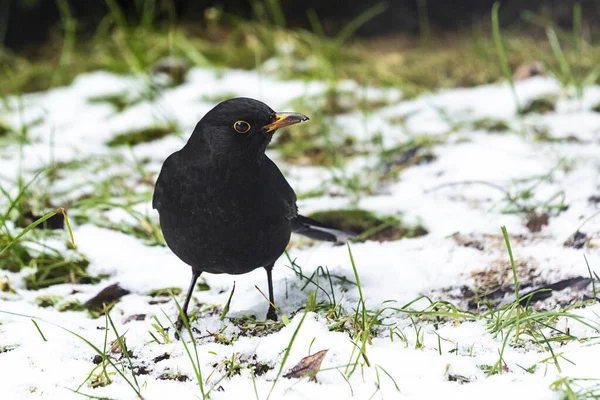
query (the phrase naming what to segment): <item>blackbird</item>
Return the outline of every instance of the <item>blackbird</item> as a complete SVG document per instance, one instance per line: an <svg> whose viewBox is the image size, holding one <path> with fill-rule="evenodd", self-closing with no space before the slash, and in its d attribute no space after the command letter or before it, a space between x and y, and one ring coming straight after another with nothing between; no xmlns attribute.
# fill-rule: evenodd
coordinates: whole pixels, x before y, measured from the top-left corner
<svg viewBox="0 0 600 400"><path fill-rule="evenodd" d="M264 103L250 98L234 98L222 102L209 111L198 123L188 141L182 149L170 155L165 161L156 182L152 206L159 212L160 224L167 245L178 257L192 267L192 277L176 328L181 329L196 282L202 272L214 273L241 274L263 267L267 273L270 306L267 315L268 319L277 320L274 304L272 270L275 262L285 250L292 231L314 239L337 242L353 236L298 214L295 193L273 161L265 155L265 150L277 129L309 120L306 115L295 113L277 113Z"/></svg>

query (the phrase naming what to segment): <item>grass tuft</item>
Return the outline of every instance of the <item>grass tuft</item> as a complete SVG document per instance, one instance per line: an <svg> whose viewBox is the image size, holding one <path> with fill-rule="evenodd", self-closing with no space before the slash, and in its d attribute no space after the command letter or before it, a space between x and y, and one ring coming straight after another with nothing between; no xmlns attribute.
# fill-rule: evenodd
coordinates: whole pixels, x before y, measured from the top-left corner
<svg viewBox="0 0 600 400"><path fill-rule="evenodd" d="M114 108L116 112L122 112L134 105L143 100L142 98L132 98L125 92L116 93L103 95L90 97L88 100L89 103L94 104L100 104L104 103L109 104Z"/></svg>
<svg viewBox="0 0 600 400"><path fill-rule="evenodd" d="M534 114L544 114L555 111L556 107L557 98L553 96L545 96L533 99L527 103L522 107L520 111L521 115Z"/></svg>
<svg viewBox="0 0 600 400"><path fill-rule="evenodd" d="M90 262L86 259L72 260L67 260L61 256L46 255L32 259L30 266L35 268L35 272L24 277L27 290L38 290L56 284L70 283L73 284L96 284L106 277L105 275L92 276L87 273L87 268Z"/></svg>
<svg viewBox="0 0 600 400"><path fill-rule="evenodd" d="M164 288L154 289L149 292L148 291L148 296L152 297L169 296L169 297L174 296L178 296L182 293L182 289L178 287L166 287L168 288Z"/></svg>
<svg viewBox="0 0 600 400"><path fill-rule="evenodd" d="M509 131L510 127L507 122L490 118L482 118L472 122L472 129L495 133L501 133Z"/></svg>
<svg viewBox="0 0 600 400"><path fill-rule="evenodd" d="M137 129L118 134L105 144L110 147L125 146L133 146L137 144L149 142L163 138L176 132L172 126L153 126L144 128Z"/></svg>
<svg viewBox="0 0 600 400"><path fill-rule="evenodd" d="M357 234L355 241L375 240L376 241L392 241L404 238L412 238L427 235L427 230L420 225L409 227L404 225L399 217L391 216L380 217L371 212L360 209L343 209L339 210L334 210L320 211L310 214L309 217L340 230Z"/></svg>

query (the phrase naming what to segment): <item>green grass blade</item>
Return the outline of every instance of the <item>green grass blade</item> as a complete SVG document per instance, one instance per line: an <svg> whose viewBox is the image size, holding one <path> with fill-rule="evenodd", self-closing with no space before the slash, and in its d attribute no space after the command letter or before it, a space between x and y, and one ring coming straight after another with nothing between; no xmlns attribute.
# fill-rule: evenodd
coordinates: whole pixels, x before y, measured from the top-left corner
<svg viewBox="0 0 600 400"><path fill-rule="evenodd" d="M68 218L67 214L64 208L62 206L60 209L61 213L62 212L65 223L66 224L69 235L71 242L72 247L75 248L75 243L71 225Z"/></svg>
<svg viewBox="0 0 600 400"><path fill-rule="evenodd" d="M280 0L266 0L266 4L267 6L273 22L277 26L282 27L286 27L286 19L281 5Z"/></svg>
<svg viewBox="0 0 600 400"><path fill-rule="evenodd" d="M258 395L258 390L256 384L256 380L254 372L255 371L251 368L249 368L250 370L251 377L256 400L260 400L259 393Z"/></svg>
<svg viewBox="0 0 600 400"><path fill-rule="evenodd" d="M229 311L230 307L230 304L235 291L235 280L233 286L233 287L228 299L226 303L220 316L220 320L223 321L227 315Z"/></svg>
<svg viewBox="0 0 600 400"><path fill-rule="evenodd" d="M31 319L32 322L36 328L42 338L44 342L47 342L47 340L43 333L42 332L37 322L33 319Z"/></svg>
<svg viewBox="0 0 600 400"><path fill-rule="evenodd" d="M505 78L510 85L514 100L519 114L520 114L521 109L516 92L512 74L505 51L503 40L501 34L498 13L500 5L500 2L495 2L493 6L491 15L492 23L493 38L500 65Z"/></svg>
<svg viewBox="0 0 600 400"><path fill-rule="evenodd" d="M16 198L11 200L7 191L0 187L2 192L6 198L11 202L8 208L0 218L0 222L4 223L8 219L10 214L12 210L16 208L19 203L21 199L25 194L30 185L37 179L39 175L46 171L45 169L40 171L26 184L21 188Z"/></svg>
<svg viewBox="0 0 600 400"><path fill-rule="evenodd" d="M193 333L188 320L184 315L183 310L178 302L173 295L173 299L178 309L179 315L182 319L184 325L189 335L192 340L195 356L195 360L190 351L188 346L183 337L181 337L181 341L184 346L187 355L192 365L199 387L200 392L203 400L209 398L210 392L205 392L204 384L202 374L198 352L196 343L193 337ZM161 310L169 322L176 332L176 325L166 313L162 310Z"/></svg>
<svg viewBox="0 0 600 400"><path fill-rule="evenodd" d="M356 266L351 249L350 245L347 241L347 247L352 267L359 293L360 301L363 301L363 297L362 288L360 280Z"/></svg>
<svg viewBox="0 0 600 400"><path fill-rule="evenodd" d="M569 63L567 61L561 48L560 43L555 31L552 27L546 27L546 34L548 38L554 56L559 65L561 75L558 77L562 84L565 86L573 82L572 74Z"/></svg>
<svg viewBox="0 0 600 400"><path fill-rule="evenodd" d="M513 277L513 281L515 292L515 307L517 311L516 324L516 340L518 340L519 334L519 329L520 323L519 319L520 315L520 303L518 283L518 278L515 264L512 250L509 238L506 227L502 226L501 228L505 241L510 260Z"/></svg>
<svg viewBox="0 0 600 400"><path fill-rule="evenodd" d="M583 45L582 22L582 11L580 3L575 3L573 7L573 27L574 45L578 60L581 60L582 50Z"/></svg>
<svg viewBox="0 0 600 400"><path fill-rule="evenodd" d="M41 217L29 225L19 234L4 248L0 252L0 256L13 245L17 242L25 235L36 227L57 214L57 210L52 211Z"/></svg>
<svg viewBox="0 0 600 400"><path fill-rule="evenodd" d="M596 302L598 302L597 294L596 290L596 286L595 282L594 277L592 274L592 272L589 263L585 254L584 253L584 257L589 275L591 280L592 280L592 285L594 300Z"/></svg>
<svg viewBox="0 0 600 400"><path fill-rule="evenodd" d="M396 381L382 366L378 365L377 364L377 368L378 368L386 374L390 379L393 383L395 387L395 388L398 392L402 392L401 391Z"/></svg>
<svg viewBox="0 0 600 400"><path fill-rule="evenodd" d="M267 400L269 399L282 373L285 363L287 360L293 344L300 329L307 315L307 312L305 312L302 317L298 325L292 335L289 343L286 349L283 357L276 377L272 385L268 395Z"/></svg>
<svg viewBox="0 0 600 400"><path fill-rule="evenodd" d="M382 2L383 3L378 3L368 9L361 14L356 17L352 20L346 25L341 30L336 36L335 39L338 45L342 45L363 25L370 20L376 16L384 12L387 8L387 4Z"/></svg>
<svg viewBox="0 0 600 400"><path fill-rule="evenodd" d="M307 11L307 15L312 32L318 36L318 37L325 38L326 36L319 18L315 10L311 8Z"/></svg>
<svg viewBox="0 0 600 400"><path fill-rule="evenodd" d="M511 246L509 238L506 227L502 226L501 228L509 256L512 270L513 274L513 280L515 291L515 300L518 304L520 300L519 295L518 280L515 263Z"/></svg>
<svg viewBox="0 0 600 400"><path fill-rule="evenodd" d="M109 321L110 324L116 336L116 340L117 340L122 351L128 361L131 369L133 380L137 389L137 394L141 390L135 374L134 367L130 357L129 352L125 344L123 338L119 334L117 329L111 317L110 318L109 310L104 303L104 312Z"/></svg>

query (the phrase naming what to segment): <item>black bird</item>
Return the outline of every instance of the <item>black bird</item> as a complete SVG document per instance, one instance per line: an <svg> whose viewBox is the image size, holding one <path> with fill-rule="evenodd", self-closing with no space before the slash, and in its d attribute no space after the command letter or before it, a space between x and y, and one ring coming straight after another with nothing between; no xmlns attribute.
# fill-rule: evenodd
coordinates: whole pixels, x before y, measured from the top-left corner
<svg viewBox="0 0 600 400"><path fill-rule="evenodd" d="M352 236L298 214L295 193L273 161L265 155L265 150L276 129L309 120L306 115L294 113L277 113L260 101L248 98L234 98L222 102L213 108L199 121L185 146L167 158L157 179L153 199L153 207L159 211L161 229L168 246L180 259L192 267L192 277L181 313L187 318L187 309L197 280L202 272L214 273L243 274L263 266L267 273L270 305L267 315L268 319L277 320L274 304L272 277L272 267L289 243L291 231L314 239L338 242ZM181 329L183 322L180 315L176 328Z"/></svg>

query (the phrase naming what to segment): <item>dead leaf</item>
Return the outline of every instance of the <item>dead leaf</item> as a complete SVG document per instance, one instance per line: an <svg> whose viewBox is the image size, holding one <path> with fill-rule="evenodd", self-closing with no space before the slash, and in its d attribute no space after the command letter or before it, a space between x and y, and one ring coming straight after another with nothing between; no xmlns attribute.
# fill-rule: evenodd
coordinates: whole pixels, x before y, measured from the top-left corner
<svg viewBox="0 0 600 400"><path fill-rule="evenodd" d="M117 355L123 355L123 350L127 351L125 335L128 332L126 332L113 342L111 343L111 347L109 351L109 353ZM122 348L121 343L123 344L124 349Z"/></svg>
<svg viewBox="0 0 600 400"><path fill-rule="evenodd" d="M471 248L474 248L478 250L483 251L484 250L484 246L481 241L477 240L478 239L473 238L473 235L463 235L459 233L452 235L452 237L458 245Z"/></svg>
<svg viewBox="0 0 600 400"><path fill-rule="evenodd" d="M132 314L123 321L123 324L126 324L132 321L144 321L146 317L146 314Z"/></svg>
<svg viewBox="0 0 600 400"><path fill-rule="evenodd" d="M528 220L526 226L529 230L529 231L533 233L541 231L543 226L547 226L549 223L549 215L546 213L537 214L539 213L532 213L528 215Z"/></svg>
<svg viewBox="0 0 600 400"><path fill-rule="evenodd" d="M571 247L576 249L580 249L587 245L589 241L589 240L588 236L584 233L578 230L564 242L564 247Z"/></svg>
<svg viewBox="0 0 600 400"><path fill-rule="evenodd" d="M515 72L513 76L513 80L522 80L527 79L531 77L539 75L543 75L545 71L544 65L540 61L531 62L524 64L520 65Z"/></svg>
<svg viewBox="0 0 600 400"><path fill-rule="evenodd" d="M157 363L166 359L168 359L170 358L170 354L165 352L165 353L154 358L151 360L155 363Z"/></svg>
<svg viewBox="0 0 600 400"><path fill-rule="evenodd" d="M84 303L83 305L86 309L91 310L95 310L102 311L104 304L108 305L115 302L122 297L130 293L130 291L121 287L118 283L116 283L102 289L98 294Z"/></svg>
<svg viewBox="0 0 600 400"><path fill-rule="evenodd" d="M316 374L319 370L322 362L328 350L323 350L311 355L304 358L286 374L283 376L286 378L300 378L306 376L310 376L309 380L316 381Z"/></svg>
<svg viewBox="0 0 600 400"><path fill-rule="evenodd" d="M462 375L456 374L448 374L447 379L451 382L457 382L460 384L470 383L471 382L471 378Z"/></svg>

